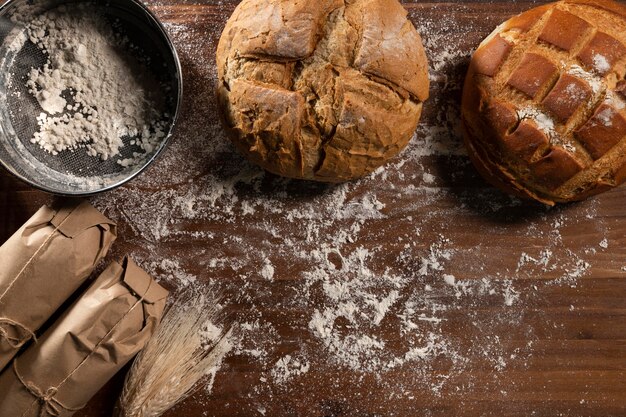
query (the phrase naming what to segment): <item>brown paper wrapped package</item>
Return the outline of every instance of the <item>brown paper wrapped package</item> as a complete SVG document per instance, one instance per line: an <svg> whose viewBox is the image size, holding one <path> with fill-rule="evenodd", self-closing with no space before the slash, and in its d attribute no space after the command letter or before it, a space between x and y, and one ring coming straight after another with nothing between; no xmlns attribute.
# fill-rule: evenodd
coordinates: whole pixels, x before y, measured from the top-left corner
<svg viewBox="0 0 626 417"><path fill-rule="evenodd" d="M106 254L116 237L116 225L87 203L71 203L56 211L44 206L0 248L0 372L6 366L24 344L32 338L34 334L81 285L89 276L95 267Z"/></svg>
<svg viewBox="0 0 626 417"><path fill-rule="evenodd" d="M115 263L108 267L80 299L49 329L38 343L31 346L13 362L12 366L0 375L0 417L31 417L52 416L66 417L83 407L97 391L142 349L154 332L162 315L168 293L130 260L126 259L122 265Z"/></svg>

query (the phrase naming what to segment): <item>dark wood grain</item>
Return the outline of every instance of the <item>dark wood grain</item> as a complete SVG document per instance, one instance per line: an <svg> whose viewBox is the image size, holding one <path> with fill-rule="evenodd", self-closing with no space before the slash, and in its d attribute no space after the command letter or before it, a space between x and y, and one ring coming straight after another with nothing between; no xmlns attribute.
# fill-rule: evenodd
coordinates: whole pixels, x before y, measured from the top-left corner
<svg viewBox="0 0 626 417"><path fill-rule="evenodd" d="M233 308L242 321L260 317L277 332L268 359L262 363L242 354L230 354L218 373L211 394L200 391L165 416L324 416L626 416L626 252L626 191L623 187L583 203L551 209L513 200L490 188L477 174L462 152L436 152L417 158L410 157L384 181L369 180L350 187L347 199L355 201L375 187L377 199L384 204L382 219L368 219L354 243L346 242L342 250L370 249L377 254L368 267L382 276L387 269L415 280L399 297L408 299L427 284L436 288L432 301L448 307L438 330L466 360L454 363L446 355L383 372L358 372L332 362L325 347L307 328L314 309L325 302L319 291L312 293L311 300L301 300L302 272L312 265L291 255L284 243L286 238L303 241L302 247L311 250L330 241L328 235L353 226L353 219L334 219L307 243L306 218L299 224L260 207L254 217L219 212L225 206L219 200L204 216L188 217L168 198L206 190L207 175L229 181L250 166L227 145L209 155L206 144L225 140L220 130L213 98L215 48L224 24L238 2L152 0L147 2L171 30L183 64L186 87L183 119L167 155L137 181L92 201L120 223L120 237L109 260L129 253L141 260L179 258L183 269L232 296ZM461 150L456 105L468 57L441 59L444 50L432 49L445 44L440 37L448 37L456 50L470 51L504 19L543 2L518 1L407 2L403 2L423 36L435 65L431 98L426 106L422 126L441 126L438 143ZM487 280L499 286L505 278L511 280L520 298L509 307L496 297L458 297L443 286L439 272L425 277L417 273L421 260L438 241L456 253L444 271L471 285ZM252 184L235 182L234 194L239 201L267 200L288 210L323 204L332 187L283 181L268 175ZM0 173L0 239L6 239L42 204L52 199ZM305 347L312 367L286 384L264 383L273 364L287 354L295 354ZM123 379L123 372L106 386L77 417L109 417ZM396 312L385 317L376 333L391 351L406 349ZM160 236L144 226L146 219L162 217L169 210L169 229L187 233L183 239L172 233ZM520 254L537 257L545 248L551 252L553 269L530 265L519 271ZM424 171L435 176L433 199L409 190L409 185L419 185ZM277 274L272 282L253 278L262 263L261 254L271 257ZM207 265L208 258L243 259L243 269ZM407 154L415 153L423 142L421 129ZM190 238L188 232L211 232L211 238ZM572 279L578 261L590 265ZM498 356L504 359L505 367L493 365ZM131 196L146 196L143 206ZM233 236L244 239L245 244L234 244ZM597 247L606 237L609 248ZM176 281L164 281L175 291Z"/></svg>

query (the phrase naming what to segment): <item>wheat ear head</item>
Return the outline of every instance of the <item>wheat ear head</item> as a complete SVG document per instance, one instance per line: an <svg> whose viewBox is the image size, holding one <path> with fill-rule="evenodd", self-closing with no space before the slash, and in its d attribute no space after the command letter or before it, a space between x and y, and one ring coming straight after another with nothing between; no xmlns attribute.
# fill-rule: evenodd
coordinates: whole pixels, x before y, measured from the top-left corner
<svg viewBox="0 0 626 417"><path fill-rule="evenodd" d="M214 340L208 340L201 334L207 323L213 322L220 312L215 307L207 307L203 298L193 298L189 303L173 305L166 314L158 330L146 347L138 356L132 366L126 379L124 387L116 408L116 417L158 417L190 395L201 379L214 369L230 349L230 339L233 333L232 328L224 331ZM210 303L214 306L218 303Z"/></svg>

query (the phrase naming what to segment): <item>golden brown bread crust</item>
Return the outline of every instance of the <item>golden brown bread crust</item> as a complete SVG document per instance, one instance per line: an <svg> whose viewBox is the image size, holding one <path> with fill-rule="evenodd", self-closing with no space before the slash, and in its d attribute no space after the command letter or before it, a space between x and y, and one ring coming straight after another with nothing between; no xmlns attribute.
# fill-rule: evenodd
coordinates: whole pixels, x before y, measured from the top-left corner
<svg viewBox="0 0 626 417"><path fill-rule="evenodd" d="M577 201L618 186L626 181L626 7L612 1L567 0L538 7L511 19L500 26L482 43L472 58L463 93L462 116L466 142L471 158L483 176L500 188L521 197L533 199L549 204Z"/></svg>
<svg viewBox="0 0 626 417"><path fill-rule="evenodd" d="M419 34L407 18L407 13L397 0L243 0L228 22L218 45L217 56L219 84L218 96L226 125L237 148L251 160L269 171L283 176L329 182L347 181L370 173L400 152L412 138L420 118L423 102L427 99L429 86L427 60Z"/></svg>

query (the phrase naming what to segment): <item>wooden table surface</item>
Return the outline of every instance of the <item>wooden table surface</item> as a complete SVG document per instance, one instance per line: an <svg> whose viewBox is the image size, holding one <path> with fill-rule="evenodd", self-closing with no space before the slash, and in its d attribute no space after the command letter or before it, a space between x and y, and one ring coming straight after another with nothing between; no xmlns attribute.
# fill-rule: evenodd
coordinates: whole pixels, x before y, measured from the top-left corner
<svg viewBox="0 0 626 417"><path fill-rule="evenodd" d="M108 260L129 254L178 296L184 288L214 287L223 292L241 327L241 335L211 381L166 416L626 416L626 186L580 204L550 209L504 196L481 180L469 162L459 136L458 105L461 83L472 49L502 21L541 2L518 1L403 2L425 42L431 62L432 91L417 136L404 154L370 177L341 187L286 181L263 173L238 156L225 137L216 118L214 95L215 72L214 53L222 28L238 2L234 0L152 0L147 3L165 23L179 51L185 76L184 115L169 151L141 177L125 187L92 199L94 204L119 223L120 235ZM53 199L1 173L0 178L0 241L6 239L43 204ZM124 376L120 373L76 417L110 416Z"/></svg>

